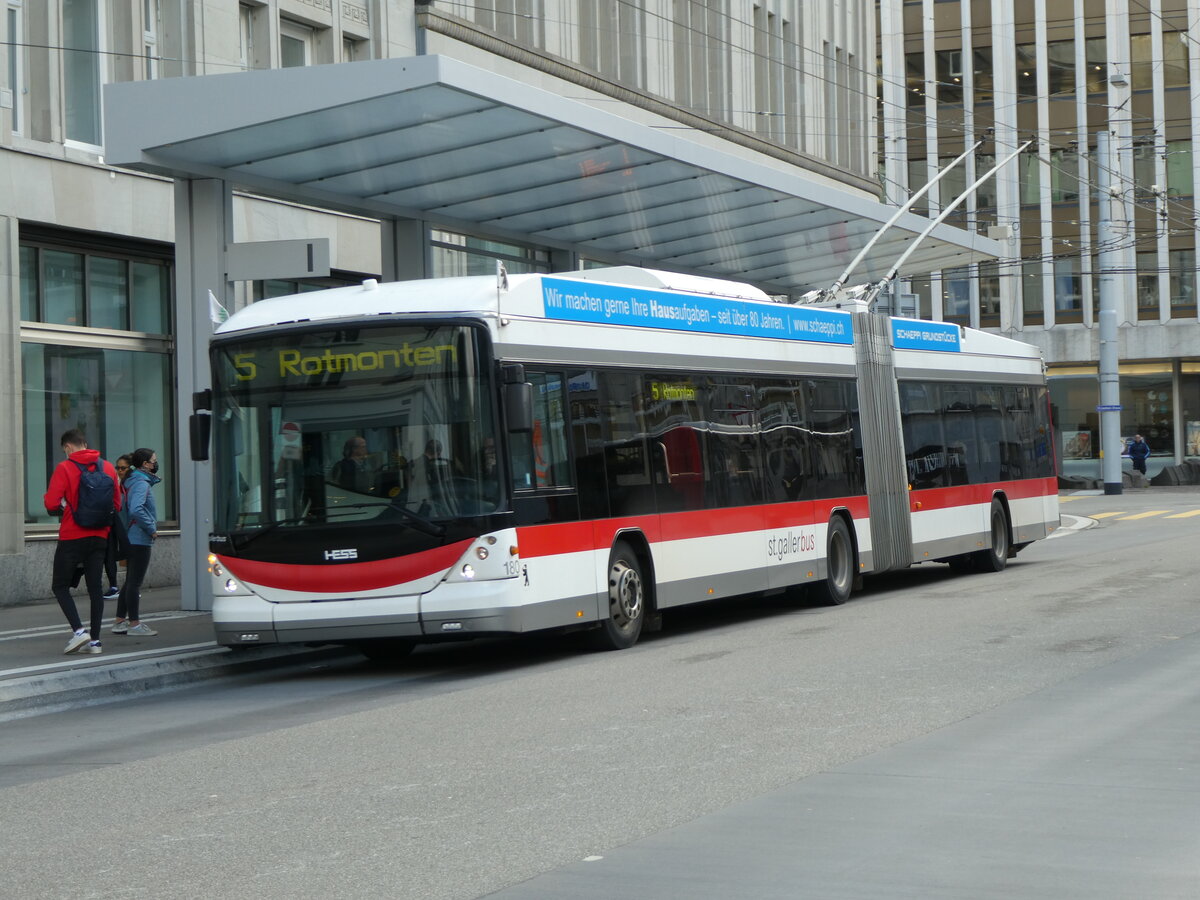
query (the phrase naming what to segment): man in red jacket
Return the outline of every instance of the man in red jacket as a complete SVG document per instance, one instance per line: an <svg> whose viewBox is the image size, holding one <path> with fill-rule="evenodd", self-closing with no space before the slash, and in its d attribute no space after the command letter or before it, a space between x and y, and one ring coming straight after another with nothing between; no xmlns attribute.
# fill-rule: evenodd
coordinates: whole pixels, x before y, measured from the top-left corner
<svg viewBox="0 0 1200 900"><path fill-rule="evenodd" d="M109 526L89 528L78 525L73 512L79 504L79 493L82 471L77 463L90 468L100 462L113 483L113 510L121 507L121 495L115 470L109 462L100 460L99 450L89 450L83 433L77 429L70 429L61 436L60 444L67 458L56 467L44 496L44 506L49 514L62 516L53 564L52 590L73 631L73 635L66 645L65 654L79 651L97 654L102 652L100 633L104 605L101 576L106 552ZM91 634L83 628L70 588L74 573L78 565L83 566L91 604Z"/></svg>

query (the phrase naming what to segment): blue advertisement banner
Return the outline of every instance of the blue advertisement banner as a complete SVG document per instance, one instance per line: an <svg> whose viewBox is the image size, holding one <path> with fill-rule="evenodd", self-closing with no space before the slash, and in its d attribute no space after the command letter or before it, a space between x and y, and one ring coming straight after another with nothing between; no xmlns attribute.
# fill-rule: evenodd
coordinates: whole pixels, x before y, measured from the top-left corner
<svg viewBox="0 0 1200 900"><path fill-rule="evenodd" d="M702 333L765 337L787 340L845 344L853 344L852 316L847 312L693 295L681 295L649 289L544 277L542 281L544 315L548 318L572 321L666 329Z"/></svg>
<svg viewBox="0 0 1200 900"><path fill-rule="evenodd" d="M897 349L928 350L955 352L961 352L959 327L955 324L920 320L897 319L893 318L891 322L893 347Z"/></svg>

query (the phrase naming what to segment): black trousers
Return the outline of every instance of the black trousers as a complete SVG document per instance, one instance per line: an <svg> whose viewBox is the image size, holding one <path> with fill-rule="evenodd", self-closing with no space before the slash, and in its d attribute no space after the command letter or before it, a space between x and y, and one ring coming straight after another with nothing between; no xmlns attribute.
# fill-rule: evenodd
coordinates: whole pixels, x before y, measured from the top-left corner
<svg viewBox="0 0 1200 900"><path fill-rule="evenodd" d="M90 632L93 640L99 640L104 607L102 581L102 573L107 545L106 539L99 537L88 537L58 542L54 555L52 575L52 591L73 631L78 631L83 627L70 589L76 568L82 564L84 577L90 600L91 625Z"/></svg>
<svg viewBox="0 0 1200 900"><path fill-rule="evenodd" d="M126 566L126 578L119 595L115 613L116 619L124 618L134 621L139 621L140 590L149 565L151 554L151 546L130 543Z"/></svg>

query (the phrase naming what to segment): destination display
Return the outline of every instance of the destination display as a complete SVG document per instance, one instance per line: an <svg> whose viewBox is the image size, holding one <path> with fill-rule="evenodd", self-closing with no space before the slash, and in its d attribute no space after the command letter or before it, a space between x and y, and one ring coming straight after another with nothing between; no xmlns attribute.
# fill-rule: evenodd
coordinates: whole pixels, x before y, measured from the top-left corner
<svg viewBox="0 0 1200 900"><path fill-rule="evenodd" d="M848 312L694 295L682 295L648 289L542 277L544 315L548 318L581 322L676 330L701 333L764 337L786 340L843 344L853 344L852 316Z"/></svg>
<svg viewBox="0 0 1200 900"><path fill-rule="evenodd" d="M895 349L928 350L952 352L961 352L961 347L959 326L950 323L892 318L891 322L892 336L892 344Z"/></svg>

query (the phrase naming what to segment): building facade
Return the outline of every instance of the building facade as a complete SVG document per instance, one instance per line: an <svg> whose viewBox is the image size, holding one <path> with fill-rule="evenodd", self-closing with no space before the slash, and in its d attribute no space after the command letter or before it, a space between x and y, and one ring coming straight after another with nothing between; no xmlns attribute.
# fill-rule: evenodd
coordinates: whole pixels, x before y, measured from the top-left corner
<svg viewBox="0 0 1200 900"><path fill-rule="evenodd" d="M435 0L246 0L0 0L0 367L7 377L0 393L0 416L14 427L0 431L0 577L8 587L0 603L46 596L56 525L39 502L50 473L59 460L58 435L79 426L108 459L142 446L157 449L163 467L158 506L164 521L147 584L174 584L179 573L177 466L180 410L174 408L177 339L173 187L170 180L106 165L102 91L104 84L439 53L637 119L690 129L711 139L809 171L855 195L875 198L876 141L871 93L876 24L867 0L707 0ZM381 274L379 222L243 193L236 195L232 228L237 242L328 238L331 274L325 279L286 278L238 284L235 304ZM559 271L605 260L496 236L421 227L412 253L410 277L492 272L498 258L512 271Z"/></svg>
<svg viewBox="0 0 1200 900"><path fill-rule="evenodd" d="M1101 268L1116 275L1123 438L1141 432L1152 448L1149 475L1170 464L1200 457L1200 322L1197 318L1195 185L1200 174L1193 151L1200 115L1200 3L1182 0L880 0L880 171L889 200L899 203L977 141L984 142L922 201L922 208L937 212L1004 155L1031 139L1031 147L976 191L951 218L964 228L1002 237L1011 253L996 263L949 270L910 281L923 316L992 329L1042 347L1048 365L1062 473L1099 478L1099 314ZM1107 157L1097 152L1097 133L1109 133Z"/></svg>

